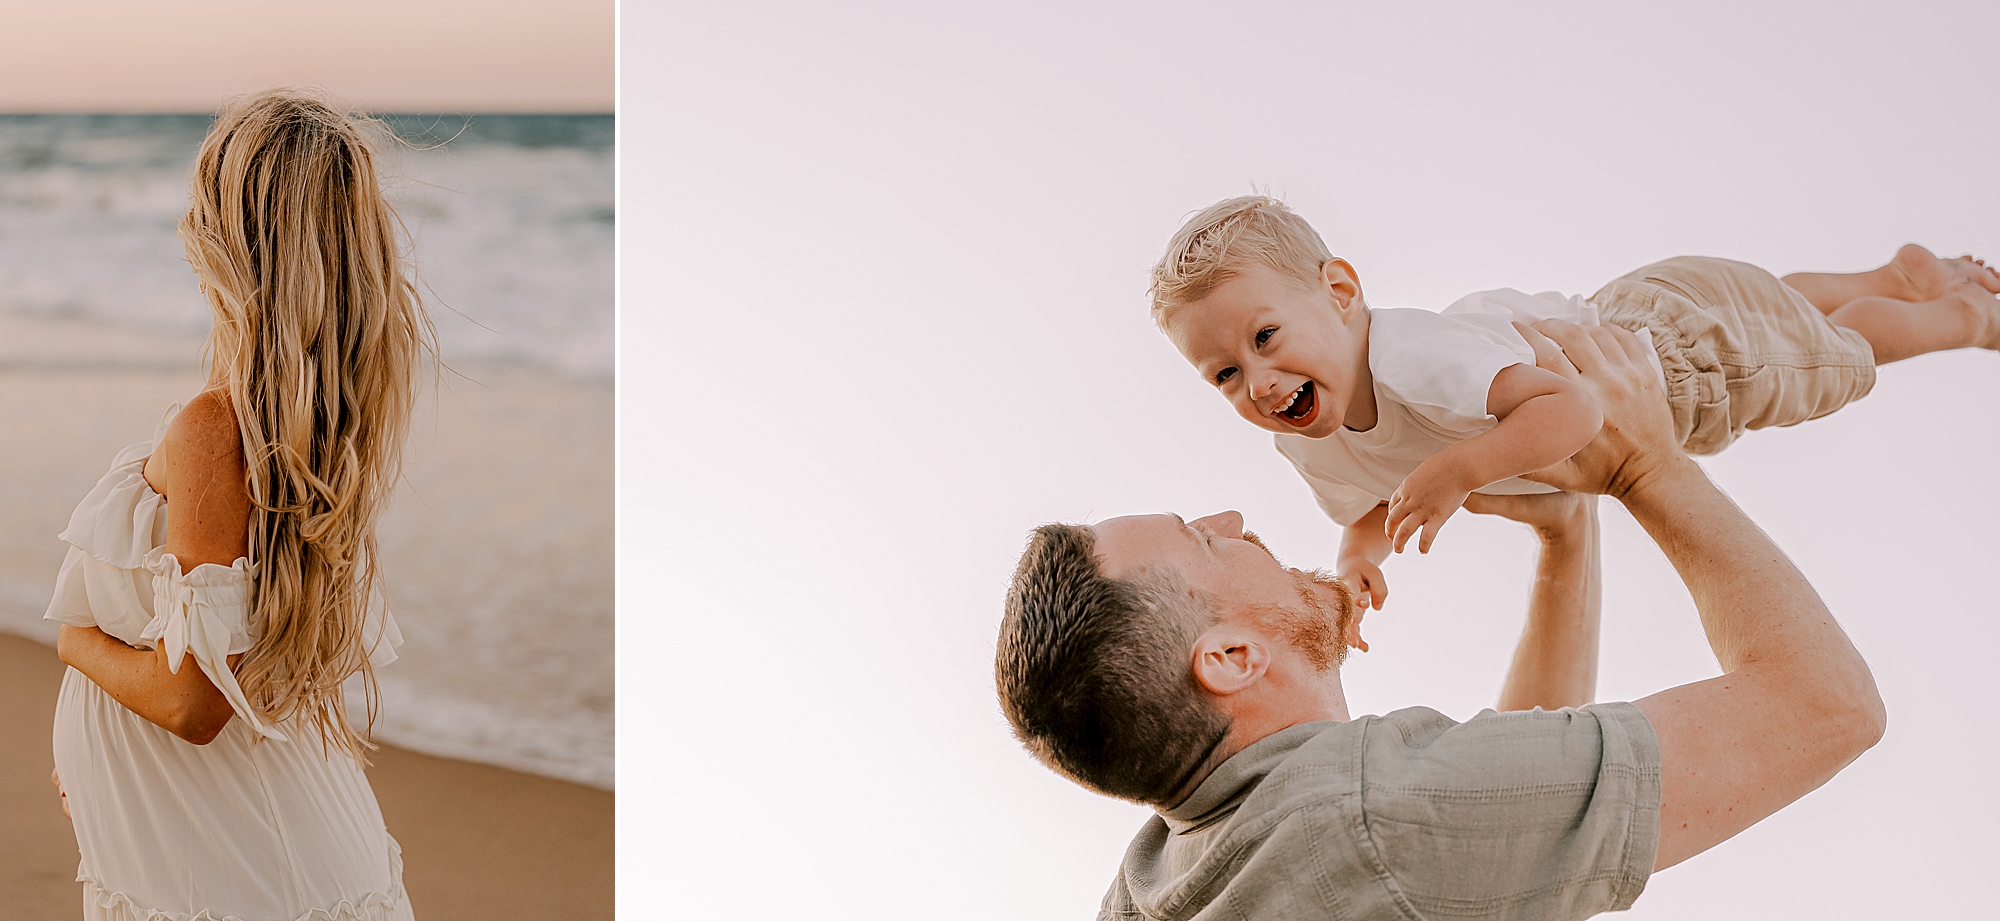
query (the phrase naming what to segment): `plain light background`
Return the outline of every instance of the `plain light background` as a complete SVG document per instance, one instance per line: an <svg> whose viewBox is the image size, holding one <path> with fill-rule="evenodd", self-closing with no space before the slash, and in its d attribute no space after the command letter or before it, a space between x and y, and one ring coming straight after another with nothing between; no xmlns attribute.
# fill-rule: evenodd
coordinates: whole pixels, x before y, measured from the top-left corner
<svg viewBox="0 0 2000 921"><path fill-rule="evenodd" d="M1780 272L1871 269L1905 242L1997 257L1995 7L1959 5L1219 4L666 4L634 1L622 8L620 889L627 911L656 905L682 916L1089 918L1146 810L1086 793L1038 766L1013 743L992 695L991 657L1003 590L1029 527L1134 512L1239 510L1289 564L1329 565L1338 535L1270 443L1194 376L1146 318L1146 271L1187 213L1255 187L1286 197L1357 269L1372 304L1440 308L1467 291L1500 286L1585 294L1638 265L1683 253L1731 256ZM2000 355L1956 352L1889 367L1868 399L1804 427L1753 433L1706 466L1812 578L1874 668L1891 713L1887 738L1829 785L1735 839L1653 879L1629 918L1968 917L1990 912L1995 742L1985 722L1995 691ZM1521 621L1533 548L1522 527L1461 513L1428 557L1391 560L1391 605L1366 621L1374 652L1351 659L1344 678L1356 714L1427 704L1463 720L1492 703ZM1632 521L1608 501L1601 700L1629 699L1716 673L1684 589Z"/></svg>
<svg viewBox="0 0 2000 921"><path fill-rule="evenodd" d="M279 85L319 85L352 104L375 112L607 112L612 108L616 73L612 52L616 6L611 0L342 0L336 3L257 0L0 0L0 112L211 112L223 98Z"/></svg>

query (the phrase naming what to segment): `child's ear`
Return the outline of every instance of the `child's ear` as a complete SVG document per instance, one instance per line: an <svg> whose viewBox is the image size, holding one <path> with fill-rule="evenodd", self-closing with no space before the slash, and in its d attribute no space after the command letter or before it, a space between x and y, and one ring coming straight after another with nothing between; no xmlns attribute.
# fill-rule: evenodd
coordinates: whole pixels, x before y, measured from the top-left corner
<svg viewBox="0 0 2000 921"><path fill-rule="evenodd" d="M1343 259L1335 257L1328 260L1321 265L1321 279L1344 318L1352 313L1354 309L1364 305L1360 283L1352 266Z"/></svg>

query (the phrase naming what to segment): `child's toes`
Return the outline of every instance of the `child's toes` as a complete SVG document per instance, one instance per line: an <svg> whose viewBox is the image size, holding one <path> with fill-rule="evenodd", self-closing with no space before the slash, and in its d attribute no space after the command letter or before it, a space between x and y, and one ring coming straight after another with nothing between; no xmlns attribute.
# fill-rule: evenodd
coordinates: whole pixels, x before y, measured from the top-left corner
<svg viewBox="0 0 2000 921"><path fill-rule="evenodd" d="M2000 272L1985 264L1984 260L1970 255L1965 255L1952 260L1960 278L1974 282L1989 292L2000 293Z"/></svg>

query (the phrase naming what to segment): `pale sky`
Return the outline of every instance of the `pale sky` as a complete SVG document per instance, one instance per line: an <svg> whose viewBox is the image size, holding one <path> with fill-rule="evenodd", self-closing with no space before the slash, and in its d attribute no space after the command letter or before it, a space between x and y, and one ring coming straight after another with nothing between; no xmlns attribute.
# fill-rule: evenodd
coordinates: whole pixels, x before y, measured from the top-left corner
<svg viewBox="0 0 2000 921"><path fill-rule="evenodd" d="M266 0L65 0L0 0L0 112L207 112L228 96L280 85L319 86L354 106L379 112L611 112L614 100L615 5L609 0L349 0L338 3L270 2Z"/></svg>
<svg viewBox="0 0 2000 921"><path fill-rule="evenodd" d="M2000 120L1993 117L2000 10L1991 4L1209 3L858 4L626 4L622 95L620 883L628 908L671 894L680 914L745 918L1090 918L1146 810L1088 794L1033 762L1010 737L993 696L991 655L1007 578L1032 525L1137 512L1239 509L1288 564L1330 566L1338 535L1271 444L1190 371L1146 317L1146 271L1186 214L1256 185L1288 198L1355 267L1372 304L1440 308L1470 291L1501 286L1588 294L1625 271L1685 252L1732 257L1776 271L1872 269L1906 242L2000 258ZM1999 691L2000 606L1992 589L2000 521L2000 354L1954 353L1892 365L1862 402L1795 429L1753 433L1706 466L1812 579L1872 666L1891 712L1884 741L1820 790L1737 838L1653 878L1628 919L1870 919L1906 914L1988 917L2000 741L1982 726ZM1532 546L1518 525L1462 514L1447 524L1431 556L1390 561L1391 605L1366 621L1374 652L1353 657L1344 679L1356 715L1426 704L1461 720L1492 704L1523 614ZM1717 673L1687 595L1660 553L1608 503L1601 700L1630 699Z"/></svg>

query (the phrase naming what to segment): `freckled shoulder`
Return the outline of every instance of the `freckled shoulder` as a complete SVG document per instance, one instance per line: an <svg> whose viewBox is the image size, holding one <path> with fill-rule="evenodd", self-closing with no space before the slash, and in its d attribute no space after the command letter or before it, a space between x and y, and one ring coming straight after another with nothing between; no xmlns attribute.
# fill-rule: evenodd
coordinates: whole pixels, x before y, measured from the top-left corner
<svg viewBox="0 0 2000 921"><path fill-rule="evenodd" d="M160 464L148 464L147 477L164 493L205 483L218 476L236 478L244 467L239 426L226 391L207 391L193 398L171 422L155 454Z"/></svg>

